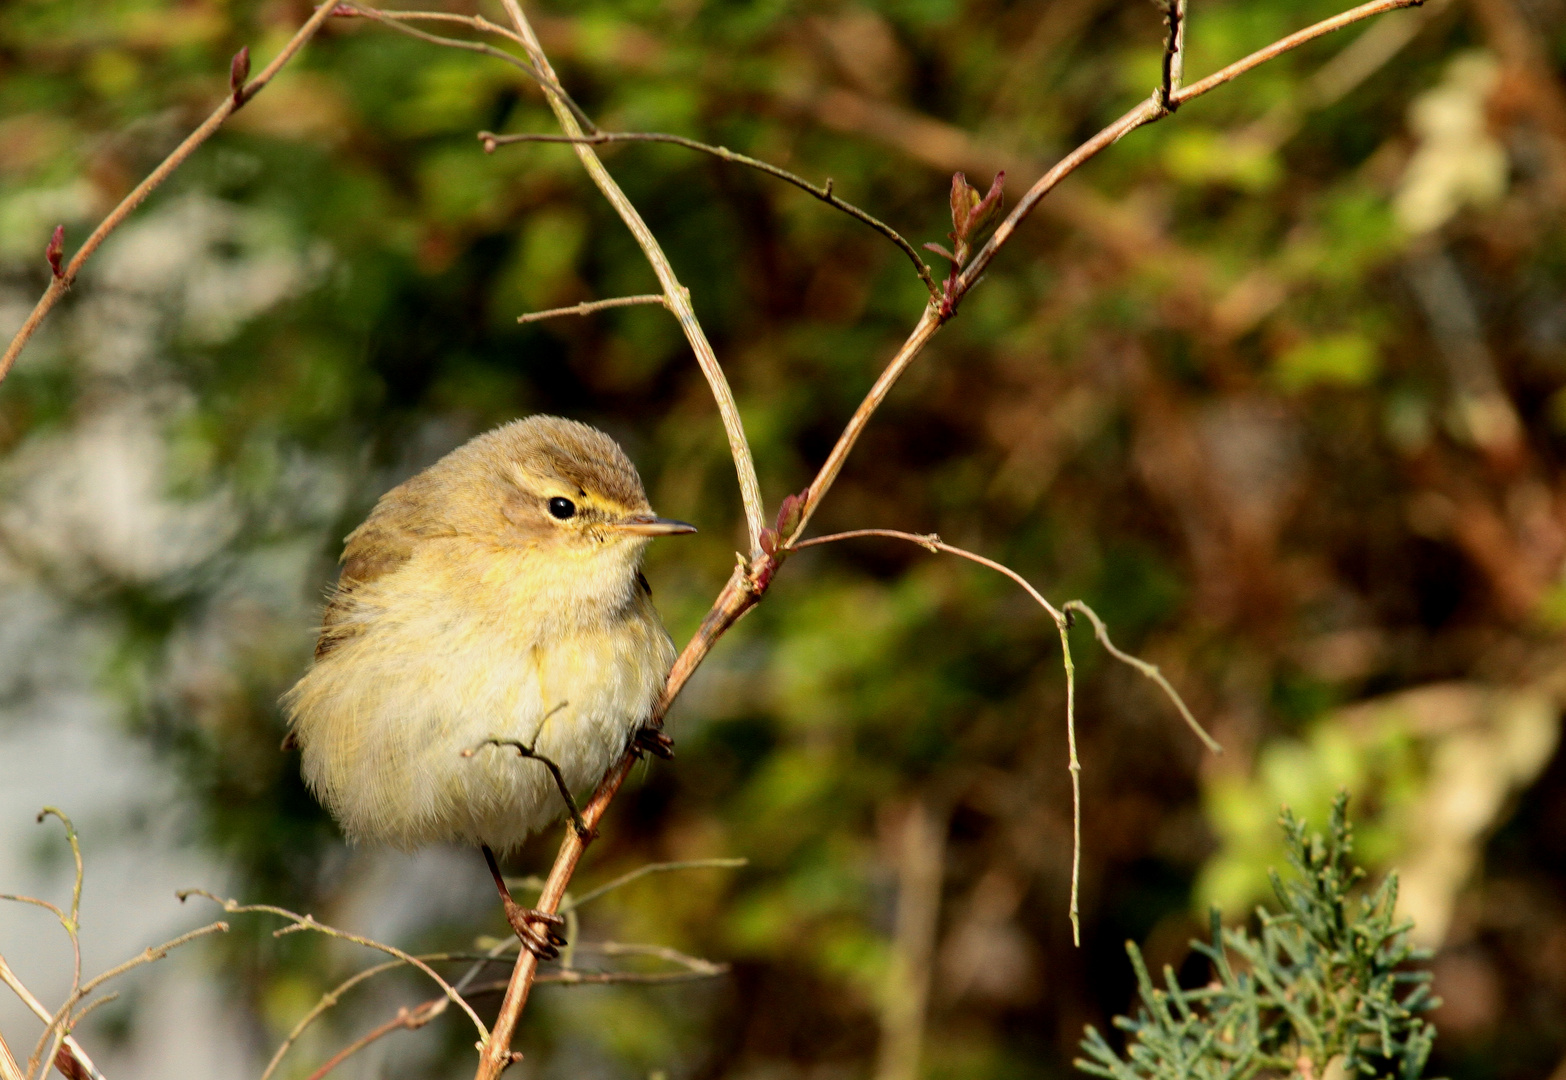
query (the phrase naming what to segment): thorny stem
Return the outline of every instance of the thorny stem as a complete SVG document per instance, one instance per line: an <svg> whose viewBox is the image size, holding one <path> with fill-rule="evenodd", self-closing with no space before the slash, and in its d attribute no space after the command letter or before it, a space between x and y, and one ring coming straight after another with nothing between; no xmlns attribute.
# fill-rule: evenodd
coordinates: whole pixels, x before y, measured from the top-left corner
<svg viewBox="0 0 1566 1080"><path fill-rule="evenodd" d="M759 482L738 407L728 382L692 306L689 292L679 281L654 235L589 145L577 143L573 148L591 178L630 230L662 285L667 304L677 319L710 386L724 426L737 473L748 527L751 559L760 558L764 511ZM563 100L550 87L558 80L517 0L501 0L537 69L546 77L545 94L564 132L575 139L585 133Z"/></svg>
<svg viewBox="0 0 1566 1080"><path fill-rule="evenodd" d="M96 228L64 269L55 275L0 359L0 381L4 380L22 350L46 317L71 287L85 263L109 235L204 142L236 111L263 89L283 66L307 43L333 11L336 5L329 0L319 6L278 54L256 78L224 96L222 104L139 184L115 208Z"/></svg>
<svg viewBox="0 0 1566 1080"><path fill-rule="evenodd" d="M735 152L725 147L707 144L678 135L644 132L599 132L581 137L528 133L500 135L485 131L477 134L487 153L499 146L521 143L561 143L594 145L624 142L653 142L677 145L758 170L783 180L869 226L888 238L906 254L913 264L916 272L933 297L941 294L929 268L912 244L893 228L867 212L835 195L831 178L819 187L798 175L773 164Z"/></svg>
<svg viewBox="0 0 1566 1080"><path fill-rule="evenodd" d="M794 526L775 552L759 554L761 513L754 512L745 477L755 475L749 450L738 427L726 421L733 401L720 372L708 375L726 422L752 535L752 558L740 560L697 632L678 657L648 726L657 727L689 677L724 633L759 601L784 558L800 546L799 539L873 414L899 378L950 315L943 316L933 301L858 407L804 495ZM994 257L1045 195L1076 169L1129 132L1168 113L1157 101L1162 89L1061 160L1035 183L957 278L952 307L976 284ZM1420 5L1423 0L1373 0L1273 43L1191 86L1170 90L1169 108L1204 94L1271 59L1327 33L1389 11ZM482 1056L475 1080L494 1080L511 1061L510 1042L537 971L537 959L523 949L512 975L489 1045ZM567 833L539 898L539 910L556 911L587 845L572 829ZM582 814L587 826L595 828L638 758L629 751L607 772ZM529 51L541 70L549 70L516 0L502 0L519 30L529 39ZM603 168L587 146L575 148L596 181ZM619 210L624 202L623 193L600 186ZM1060 626L1066 616L1038 597ZM1075 760L1074 734L1071 746L1074 782L1081 766ZM581 136L561 118L568 135ZM1074 804L1081 805L1074 783ZM1062 629L1062 648L1069 647ZM1079 869L1074 858L1074 883Z"/></svg>

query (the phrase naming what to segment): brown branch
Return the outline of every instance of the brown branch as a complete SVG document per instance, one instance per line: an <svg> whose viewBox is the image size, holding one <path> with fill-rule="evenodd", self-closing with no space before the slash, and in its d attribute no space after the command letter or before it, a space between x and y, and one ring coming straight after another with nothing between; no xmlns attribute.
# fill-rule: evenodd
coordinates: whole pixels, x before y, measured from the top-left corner
<svg viewBox="0 0 1566 1080"><path fill-rule="evenodd" d="M1155 93L1158 103L1165 114L1172 112L1178 107L1179 102L1176 96L1182 82L1185 52L1187 0L1165 0L1166 6L1165 22L1168 29L1163 54L1161 83Z"/></svg>
<svg viewBox="0 0 1566 1080"><path fill-rule="evenodd" d="M587 315L598 311L628 306L645 305L661 305L667 307L666 298L660 294L638 295L583 302L576 305L529 313L519 316L516 322L523 324L568 315Z"/></svg>
<svg viewBox="0 0 1566 1080"><path fill-rule="evenodd" d="M1059 161L1037 180L958 276L952 310L983 275L990 263L1041 201L1062 180L1131 131L1161 118L1171 109L1207 93L1267 61L1333 31L1386 12L1420 5L1424 0L1373 0L1342 14L1326 19L1257 51L1195 84L1171 91L1169 108L1160 105L1161 86L1149 97ZM808 489L799 522L783 546L790 547L803 532L869 420L892 387L948 316L928 309L855 412Z"/></svg>
<svg viewBox="0 0 1566 1080"><path fill-rule="evenodd" d="M441 1010L435 1007L445 1004L446 998L436 998L410 1010L405 1007L401 1009L396 1017L379 1026L341 1050L311 1074L308 1080L321 1080L349 1057L386 1035L400 1029L415 1030L430 1022Z"/></svg>
<svg viewBox="0 0 1566 1080"><path fill-rule="evenodd" d="M764 515L763 501L751 451L732 389L693 309L688 290L679 281L663 250L639 213L624 194L590 146L578 143L572 147L595 185L628 227L658 278L668 306L677 319L715 398L736 470L747 523L752 559L760 557ZM533 63L551 82L557 82L555 74L517 0L502 0L506 12L523 41ZM579 139L585 132L563 100L545 84L544 91L559 124L567 135Z"/></svg>
<svg viewBox="0 0 1566 1080"><path fill-rule="evenodd" d="M695 635L676 659L660 699L647 723L657 728L672 703L719 638L759 601L761 592L743 565L737 566ZM494 1080L511 1061L510 1043L538 971L538 959L530 951L521 950L487 1046L481 1056L477 1080ZM568 830L535 907L546 912L558 911L570 881L589 843L574 830ZM594 830L639 758L634 751L628 751L606 774L581 812L584 823Z"/></svg>
<svg viewBox="0 0 1566 1080"><path fill-rule="evenodd" d="M725 161L743 165L783 180L878 231L902 250L913 264L916 272L933 297L940 292L927 265L912 244L893 228L862 209L833 194L833 181L829 178L822 186L817 186L800 176L773 164L717 146L673 134L642 132L599 132L581 137L527 133L500 135L485 131L478 134L487 153L499 146L523 143L558 143L592 145L629 142L666 143L705 153Z"/></svg>
<svg viewBox="0 0 1566 1080"><path fill-rule="evenodd" d="M278 54L256 78L226 94L222 103L171 153L139 184L134 188L96 228L64 269L54 274L47 288L0 358L0 381L4 380L22 350L46 317L72 286L85 263L112 232L203 143L235 112L264 88L284 65L307 43L334 10L334 2L322 3Z"/></svg>
<svg viewBox="0 0 1566 1080"><path fill-rule="evenodd" d="M698 357L717 395L740 476L752 541L751 558L742 557L701 625L675 662L660 700L648 722L657 728L674 699L719 638L761 599L781 563L791 553L866 425L899 377L939 329L945 318L932 303L848 422L828 458L790 514L781 542L763 551L759 497L747 483L748 449L736 414L730 423L732 400L720 369L698 348ZM1038 180L959 275L956 299L960 300L1043 197L1073 171L1133 129L1158 118L1159 108L1152 96L1063 159ZM1170 91L1171 107L1208 92L1263 62L1326 33L1381 13L1418 5L1422 0L1374 0L1282 40L1191 86ZM475 1080L495 1080L512 1060L510 1044L538 971L538 959L524 949L518 957L488 1046L483 1050ZM573 829L565 836L538 901L539 910L556 911L588 843ZM604 776L581 815L589 828L595 828L638 758L629 750ZM1080 809L1079 771L1074 734L1074 677L1065 617L1038 597L1056 619L1067 675L1068 736L1075 808ZM603 192L641 241L646 227L587 146L577 144L575 150ZM540 70L550 70L516 0L502 0ZM644 246L672 305L688 299L654 256L655 240ZM568 135L582 135L561 105L551 101ZM680 319L693 343L694 315ZM1079 855L1073 864L1073 895L1078 891ZM1074 828L1074 849L1080 850L1080 827Z"/></svg>

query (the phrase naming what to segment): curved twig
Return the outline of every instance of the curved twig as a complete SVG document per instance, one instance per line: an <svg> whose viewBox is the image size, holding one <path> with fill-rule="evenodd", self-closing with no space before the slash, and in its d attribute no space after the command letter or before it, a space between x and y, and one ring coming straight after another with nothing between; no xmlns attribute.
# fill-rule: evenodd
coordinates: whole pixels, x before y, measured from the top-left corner
<svg viewBox="0 0 1566 1080"><path fill-rule="evenodd" d="M913 264L916 272L933 297L940 295L940 289L916 248L893 228L867 212L835 195L831 178L819 187L798 175L773 164L719 146L672 134L644 132L603 132L577 137L561 135L525 133L502 135L484 131L477 134L487 153L499 146L523 143L556 143L593 145L630 142L665 143L679 146L713 156L725 161L743 165L783 180L878 231L902 250Z"/></svg>
<svg viewBox="0 0 1566 1080"><path fill-rule="evenodd" d="M731 422L732 397L720 371L701 349L696 350L718 398L740 479L751 536L751 558L742 557L698 630L677 659L650 723L655 727L715 642L759 601L784 558L794 549L876 409L902 374L951 314L931 303L848 422L826 461L775 532L768 529L769 546L763 549L759 496L751 485L755 473L736 414ZM1157 90L1149 99L1091 139L1043 175L959 275L954 301L961 299L1039 201L1067 175L1134 128L1155 119ZM1207 92L1252 67L1320 35L1384 12L1418 5L1422 0L1373 0L1257 52L1201 82L1170 93L1171 104L1179 104ZM494 1080L511 1061L510 1042L538 969L537 960L524 952L517 961L496 1022L493 1040L481 1059L475 1080ZM587 845L573 830L565 837L538 901L539 910L552 911L560 904ZM635 764L636 757L628 752L608 770L582 814L588 826L596 825ZM575 150L601 188L640 239L646 229L587 146L577 144ZM547 64L516 0L503 0L509 17L529 42L529 53L542 70ZM568 135L581 136L561 105L554 108ZM1057 625L1064 650L1070 650L1063 612ZM673 306L672 278L659 273ZM689 337L693 329L682 314L681 319Z"/></svg>
<svg viewBox="0 0 1566 1080"><path fill-rule="evenodd" d="M235 87L213 113L128 194L97 227L66 266L56 270L49 285L0 358L0 382L5 379L23 348L47 316L73 284L85 263L109 235L204 142L239 108L263 89L277 73L309 40L336 8L332 0L328 0L317 8L279 53L255 79ZM49 254L53 266L60 256L55 242L51 242Z"/></svg>
<svg viewBox="0 0 1566 1080"><path fill-rule="evenodd" d="M1080 944L1078 897L1079 893L1081 846L1080 764L1077 754L1075 730L1075 671L1067 632L1072 624L1072 612L1081 611L1092 622L1099 640L1112 655L1157 684L1173 702L1183 719L1209 750L1221 754L1222 748L1199 724L1177 692L1156 666L1122 651L1111 642L1102 620L1081 600L1072 600L1055 609L1022 575L1003 564L968 550L945 543L935 534L918 534L886 529L860 529L810 539L794 545L792 551L844 540L871 537L891 538L914 543L929 551L951 554L1001 573L1023 588L1050 616L1055 623L1061 642L1066 679L1067 707L1068 765L1071 776L1073 796L1073 849L1070 912L1074 943Z"/></svg>
<svg viewBox="0 0 1566 1080"><path fill-rule="evenodd" d="M221 897L203 889L180 890L176 895L182 901L195 894L218 904L228 913L264 913L277 915L291 921L293 925L273 932L275 937L297 930L315 931L386 953L420 970L436 983L447 998L463 1010L479 1032L481 1045L488 1042L490 1033L478 1016L456 990L441 976L420 959L393 946L320 923L310 915L301 915L284 908L263 904L242 904L235 900Z"/></svg>
<svg viewBox="0 0 1566 1080"><path fill-rule="evenodd" d="M649 864L637 868L581 895L562 902L560 913L576 910L610 892L645 876L660 873L694 869L729 869L747 866L750 861L745 858L714 858Z"/></svg>
<svg viewBox="0 0 1566 1080"><path fill-rule="evenodd" d="M764 527L764 506L753 458L734 394L690 302L689 291L681 284L655 236L591 148L579 143L573 148L595 185L625 223L657 276L669 308L679 322L713 394L724 427L737 476L746 518L752 560L762 556L761 538ZM553 70L517 0L501 0L537 69L553 80ZM546 96L565 134L576 139L584 135L584 131L564 102L545 85Z"/></svg>
<svg viewBox="0 0 1566 1080"><path fill-rule="evenodd" d="M551 76L547 76L532 64L504 51L481 42L473 42L429 33L403 24L405 16L360 4L355 0L339 0L339 6L410 36L434 44L478 53L498 59L521 70L548 92L558 96L585 129L595 133L596 127L587 115ZM507 37L525 46L525 41L509 33ZM489 23L484 29L501 29ZM454 16L457 21L468 22L460 16Z"/></svg>

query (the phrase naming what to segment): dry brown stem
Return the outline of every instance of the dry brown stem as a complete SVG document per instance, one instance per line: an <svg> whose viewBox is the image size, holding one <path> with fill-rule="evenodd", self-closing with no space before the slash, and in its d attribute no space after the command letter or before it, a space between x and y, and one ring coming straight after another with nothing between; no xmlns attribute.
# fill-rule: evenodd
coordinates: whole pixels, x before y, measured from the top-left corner
<svg viewBox="0 0 1566 1080"><path fill-rule="evenodd" d="M49 285L0 358L0 381L4 380L22 350L46 317L71 287L86 262L109 235L204 142L235 112L265 87L277 73L310 39L334 10L335 4L329 0L317 9L259 75L225 95L223 102L171 153L139 184L135 187L95 229L67 265L53 276Z"/></svg>
<svg viewBox="0 0 1566 1080"><path fill-rule="evenodd" d="M786 556L801 547L800 538L874 412L903 373L982 276L985 269L1037 205L1060 181L1134 129L1162 118L1183 103L1208 92L1267 61L1333 31L1386 12L1419 5L1423 0L1373 0L1282 39L1189 86L1178 86L1185 51L1182 26L1173 26L1166 49L1168 77L1146 100L1073 151L1039 178L956 278L948 305L932 302L849 420L828 458L790 513L770 551L762 549L759 504L744 481L755 472L737 415L728 423L733 401L721 371L709 372L701 350L697 352L725 419L745 501L752 542L750 559L741 558L700 628L677 659L650 723L659 726L671 703L721 635L759 601ZM475 1080L494 1080L511 1061L510 1042L537 973L537 959L524 951L518 959L489 1044L482 1056ZM1068 743L1075 815L1080 818L1080 788L1074 729L1075 690L1066 616L1010 570L970 553L961 554L1015 577L1056 620L1067 679ZM568 831L538 901L541 911L556 911L588 842L574 829ZM594 830L637 759L630 750L606 773L581 816ZM606 196L629 224L641 221L587 145L573 147ZM516 0L502 0L539 70L552 73ZM1072 894L1076 896L1080 875L1080 825L1075 825ZM566 133L578 139L582 134L561 104L551 101ZM1079 916L1074 898L1071 913L1074 937L1079 936ZM642 246L658 270L654 243ZM670 281L659 272L673 308ZM688 297L681 288L679 296L688 309Z"/></svg>
<svg viewBox="0 0 1566 1080"><path fill-rule="evenodd" d="M4 1039L0 1036L0 1080L24 1080L19 1066Z"/></svg>
<svg viewBox="0 0 1566 1080"><path fill-rule="evenodd" d="M680 282L656 238L589 145L578 143L572 146L590 177L630 230L659 280L669 309L678 320L715 397L735 465L747 522L752 559L760 555L764 508L754 462L733 392L692 307L689 291ZM559 123L567 135L579 140L585 132L566 102L550 89L558 80L517 0L501 0L535 67L548 79L542 86Z"/></svg>

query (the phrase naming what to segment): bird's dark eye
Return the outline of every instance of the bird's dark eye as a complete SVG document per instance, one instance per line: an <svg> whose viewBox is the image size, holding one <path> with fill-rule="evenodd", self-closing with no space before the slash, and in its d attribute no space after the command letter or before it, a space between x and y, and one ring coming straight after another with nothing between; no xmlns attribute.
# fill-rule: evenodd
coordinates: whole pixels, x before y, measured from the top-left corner
<svg viewBox="0 0 1566 1080"><path fill-rule="evenodd" d="M576 513L576 506L571 500L561 497L554 497L549 500L548 507L550 514L557 519L564 520L571 518Z"/></svg>

